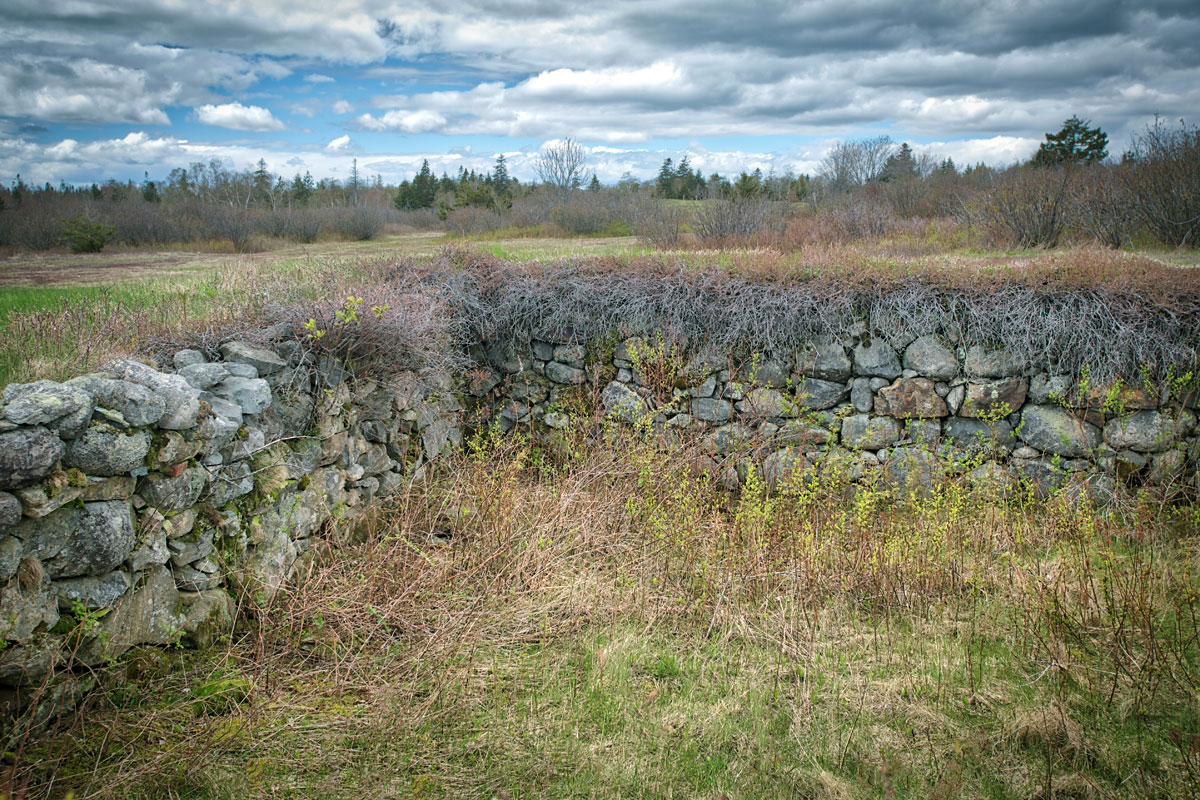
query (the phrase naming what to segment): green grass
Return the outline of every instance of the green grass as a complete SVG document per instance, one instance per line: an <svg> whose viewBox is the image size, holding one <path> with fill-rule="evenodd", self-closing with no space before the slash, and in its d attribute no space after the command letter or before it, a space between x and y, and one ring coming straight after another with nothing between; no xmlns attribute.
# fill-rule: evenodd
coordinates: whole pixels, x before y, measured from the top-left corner
<svg viewBox="0 0 1200 800"><path fill-rule="evenodd" d="M376 519L368 542L320 563L242 627L233 641L203 653L170 651L171 668L110 669L80 724L31 742L16 774L105 797L523 797L886 798L1185 797L1200 789L1196 742L1200 742L1195 508L1181 505L1148 517L1155 500L1125 517L1049 500L982 501L951 480L930 498L893 504L868 487L846 504L840 476L824 477L769 495L752 479L739 497L688 475L686 463L631 440L613 442L623 457L585 445L581 432L571 455L548 462L530 442L485 446L399 500ZM450 527L450 545L430 545L426 532ZM126 663L155 663L142 652Z"/></svg>

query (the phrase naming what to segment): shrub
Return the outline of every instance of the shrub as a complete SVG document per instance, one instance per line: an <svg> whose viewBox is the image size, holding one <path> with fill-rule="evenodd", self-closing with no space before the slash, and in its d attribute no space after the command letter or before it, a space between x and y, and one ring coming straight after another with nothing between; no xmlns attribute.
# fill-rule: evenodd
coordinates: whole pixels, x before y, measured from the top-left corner
<svg viewBox="0 0 1200 800"><path fill-rule="evenodd" d="M1072 170L1068 167L1048 168L1025 168L1013 168L998 179L986 207L985 218L994 229L1020 247L1053 247L1057 245L1066 226Z"/></svg>
<svg viewBox="0 0 1200 800"><path fill-rule="evenodd" d="M702 239L746 239L765 234L778 234L782 232L784 219L781 206L762 196L729 198L720 197L702 201L696 212L693 230Z"/></svg>
<svg viewBox="0 0 1200 800"><path fill-rule="evenodd" d="M91 220L81 214L66 221L62 226L60 234L60 240L66 243L73 253L98 253L112 237L115 231L114 226Z"/></svg>
<svg viewBox="0 0 1200 800"><path fill-rule="evenodd" d="M1132 148L1127 157L1131 162L1126 179L1134 211L1161 242L1173 246L1200 247L1200 127L1188 125L1182 121L1177 129L1168 128L1157 118L1154 123L1132 137Z"/></svg>
<svg viewBox="0 0 1200 800"><path fill-rule="evenodd" d="M1088 235L1099 244L1116 249L1129 242L1135 225L1126 178L1123 173L1129 171L1123 166L1097 165L1083 169L1077 179L1068 209L1068 214L1071 225Z"/></svg>
<svg viewBox="0 0 1200 800"><path fill-rule="evenodd" d="M606 230L613 222L613 215L602 199L592 194L580 193L566 204L555 207L550 214L550 220L570 235L591 235Z"/></svg>
<svg viewBox="0 0 1200 800"><path fill-rule="evenodd" d="M382 232L387 223L387 213L384 209L365 204L332 209L327 214L330 230L344 238L362 241L373 239Z"/></svg>

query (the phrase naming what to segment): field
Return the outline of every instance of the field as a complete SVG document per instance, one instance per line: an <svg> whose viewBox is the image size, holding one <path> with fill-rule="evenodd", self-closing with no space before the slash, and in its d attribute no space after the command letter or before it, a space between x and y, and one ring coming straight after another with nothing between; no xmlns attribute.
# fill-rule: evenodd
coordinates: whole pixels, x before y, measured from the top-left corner
<svg viewBox="0 0 1200 800"><path fill-rule="evenodd" d="M1200 512L1193 503L1144 491L1104 510L1063 497L981 497L949 478L926 497L895 499L884 487L852 486L834 469L770 492L752 473L736 494L694 468L696 443L661 444L600 423L585 408L552 447L524 433L475 440L451 465L412 485L359 529L337 531L272 605L244 612L233 635L204 651L141 648L95 676L100 687L75 717L6 753L3 783L15 797L452 797L1173 798L1200 796ZM271 301L338 298L396 260L453 260L464 243L423 234L352 245L324 245L246 256L129 253L14 258L0 264L0 382L77 374L117 352L153 349L157 340L250 320ZM888 241L862 247L821 247L790 253L753 249L659 251L652 256L671 266L798 274L867 269L882 275L1032 273L1106 276L1196 263L1195 253L1096 250L926 253L910 242ZM607 258L616 266L651 254L633 238L487 240L465 245L472 253L507 261Z"/></svg>

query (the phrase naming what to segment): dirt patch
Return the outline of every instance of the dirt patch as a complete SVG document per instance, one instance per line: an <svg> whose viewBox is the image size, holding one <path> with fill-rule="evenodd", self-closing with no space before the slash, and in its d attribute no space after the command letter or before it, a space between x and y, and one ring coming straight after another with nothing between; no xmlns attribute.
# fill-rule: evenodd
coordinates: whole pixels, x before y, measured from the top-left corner
<svg viewBox="0 0 1200 800"><path fill-rule="evenodd" d="M183 267L187 267L212 256L198 253L180 253L176 254L155 254L142 256L129 254L78 256L15 257L0 260L0 286L36 286L106 284L151 275L159 277Z"/></svg>

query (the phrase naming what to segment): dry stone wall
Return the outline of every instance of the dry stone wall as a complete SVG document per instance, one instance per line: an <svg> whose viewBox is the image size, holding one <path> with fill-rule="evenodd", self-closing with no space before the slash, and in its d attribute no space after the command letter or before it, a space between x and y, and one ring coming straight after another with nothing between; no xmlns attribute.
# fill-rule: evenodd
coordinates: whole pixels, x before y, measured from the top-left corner
<svg viewBox="0 0 1200 800"><path fill-rule="evenodd" d="M836 463L856 480L874 480L904 491L927 491L941 474L965 473L971 483L1005 491L1028 487L1042 496L1061 489L1102 502L1112 497L1120 484L1149 484L1179 488L1195 478L1200 451L1195 374L1183 371L1162 388L1118 383L1094 387L1084 375L1053 375L1038 371L1006 350L958 346L939 334L897 342L871 335L863 328L844 337L819 339L795 352L737 357L723 353L678 356L659 338L634 338L589 347L577 342L500 342L474 353L482 368L470 385L477 414L506 430L521 424L545 431L568 424L567 402L584 384L597 388L607 414L628 423L700 436L713 466L731 487L744 479L752 463L771 484L820 463Z"/></svg>
<svg viewBox="0 0 1200 800"><path fill-rule="evenodd" d="M13 715L46 677L112 660L133 645L188 640L200 643L231 623L235 600L268 601L327 522L352 523L377 499L394 493L474 429L522 427L549 438L597 399L611 420L667 434L691 434L704 444L706 465L733 488L755 467L772 486L819 465L835 465L853 480L881 481L905 491L927 491L941 473L965 474L974 484L1009 489L1022 483L1043 494L1060 489L1104 500L1123 482L1194 487L1200 452L1196 383L1188 372L1159 390L1137 385L1091 386L1085 376L1040 373L1004 350L960 346L938 334L899 342L872 335L864 327L843 337L818 339L790 353L679 355L660 337L584 341L509 340L478 345L467 355L476 365L457 374L435 369L394 375L384 382L352 378L341 365L314 359L294 340L267 347L232 340L210 355L185 349L159 365L125 359L69 381L9 385L0 396L0 697Z"/></svg>
<svg viewBox="0 0 1200 800"><path fill-rule="evenodd" d="M13 714L56 666L88 667L114 658L133 645L205 639L229 624L238 593L254 602L268 601L326 521L353 522L375 498L390 495L441 452L460 442L459 407L447 372L401 373L384 386L372 381L352 380L338 367L315 368L294 341L271 349L234 341L221 346L219 360L192 349L175 352L172 363L153 366L131 360L116 361L98 372L59 383L47 381L5 387L0 404L0 641L0 699Z"/></svg>

